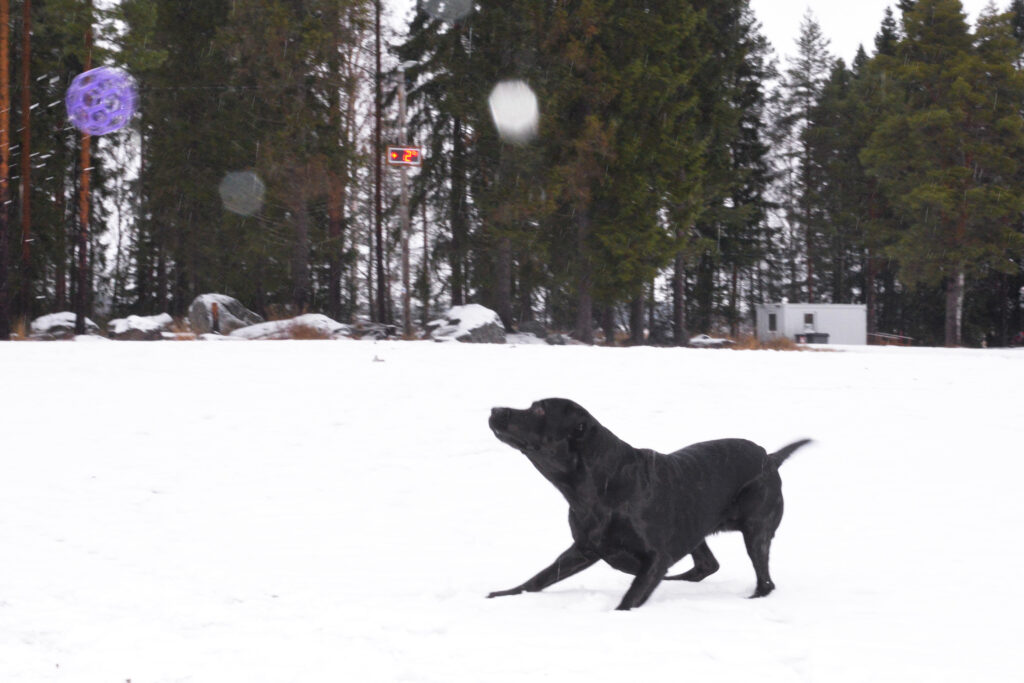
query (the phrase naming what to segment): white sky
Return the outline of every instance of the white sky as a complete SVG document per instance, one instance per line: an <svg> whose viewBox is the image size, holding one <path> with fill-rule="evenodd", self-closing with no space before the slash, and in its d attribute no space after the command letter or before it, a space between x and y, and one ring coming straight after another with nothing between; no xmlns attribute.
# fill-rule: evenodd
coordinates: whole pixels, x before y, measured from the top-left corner
<svg viewBox="0 0 1024 683"><path fill-rule="evenodd" d="M856 52L858 45L863 44L869 54L874 50L873 40L877 33L887 6L893 6L898 21L900 15L895 8L896 0L772 0L751 0L751 5L763 25L763 32L781 58L795 51L794 42L799 32L800 23L807 8L811 9L822 28L824 35L831 40L832 56L841 57L849 64ZM402 17L415 6L415 0L385 0L393 25L401 31ZM972 26L978 14L990 0L961 0ZM1011 0L997 0L995 4L1000 8L1008 7Z"/></svg>
<svg viewBox="0 0 1024 683"><path fill-rule="evenodd" d="M878 33L886 6L893 6L897 22L900 13L895 8L896 0L858 0L854 3L847 0L751 0L751 6L763 25L763 33L773 45L780 57L793 54L800 24L806 10L810 8L822 29L823 34L831 40L831 51L833 56L843 58L849 66L859 45L863 44L869 55L874 51L874 37ZM989 0L961 0L969 22L972 26L980 11L988 4ZM1010 5L1010 0L999 0L994 4L1002 10Z"/></svg>

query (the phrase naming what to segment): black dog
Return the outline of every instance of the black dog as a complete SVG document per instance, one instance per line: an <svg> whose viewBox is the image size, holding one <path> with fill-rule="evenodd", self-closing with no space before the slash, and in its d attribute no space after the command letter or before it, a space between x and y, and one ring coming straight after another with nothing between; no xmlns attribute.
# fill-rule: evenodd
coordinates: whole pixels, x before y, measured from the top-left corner
<svg viewBox="0 0 1024 683"><path fill-rule="evenodd" d="M617 609L626 610L643 605L663 579L700 581L720 568L704 539L717 531L741 531L758 581L753 597L767 596L774 588L768 569L770 543L783 515L783 501L778 467L791 454L810 440L797 441L770 455L754 443L734 438L695 444L668 455L631 447L602 425L577 403L557 398L535 402L528 410L493 408L488 425L499 439L522 452L570 503L569 522L574 542L553 564L516 588L491 593L488 598L541 590L602 560L635 578ZM665 577L668 568L688 554L693 554L694 568L679 575Z"/></svg>

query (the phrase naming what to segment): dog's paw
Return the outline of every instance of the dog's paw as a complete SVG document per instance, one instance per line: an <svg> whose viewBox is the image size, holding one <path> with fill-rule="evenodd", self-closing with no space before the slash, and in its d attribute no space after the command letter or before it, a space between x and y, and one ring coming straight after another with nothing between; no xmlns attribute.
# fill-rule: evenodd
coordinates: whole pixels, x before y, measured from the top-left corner
<svg viewBox="0 0 1024 683"><path fill-rule="evenodd" d="M492 592L487 595L488 599L492 598L505 596L516 595L522 593L524 589L518 588L512 589Z"/></svg>

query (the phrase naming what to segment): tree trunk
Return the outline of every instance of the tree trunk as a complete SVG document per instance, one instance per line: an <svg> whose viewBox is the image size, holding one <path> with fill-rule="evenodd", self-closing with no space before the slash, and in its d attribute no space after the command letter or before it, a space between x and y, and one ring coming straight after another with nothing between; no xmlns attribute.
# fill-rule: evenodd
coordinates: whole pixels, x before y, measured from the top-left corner
<svg viewBox="0 0 1024 683"><path fill-rule="evenodd" d="M533 280L532 271L532 266L528 256L519 264L517 281L518 287L514 295L518 299L517 308L518 319L520 323L528 321L534 320L534 314L532 308L532 284Z"/></svg>
<svg viewBox="0 0 1024 683"><path fill-rule="evenodd" d="M687 343L685 325L685 263L683 255L680 253L675 256L672 280L672 319L673 339L676 346L683 346Z"/></svg>
<svg viewBox="0 0 1024 683"><path fill-rule="evenodd" d="M732 264L729 312L730 334L734 339L738 337L739 333L738 293L738 265Z"/></svg>
<svg viewBox="0 0 1024 683"><path fill-rule="evenodd" d="M65 218L67 199L65 188L64 166L62 164L57 175L57 179L55 203L55 211L57 218L56 243L56 280L55 287L56 307L59 312L65 310L67 302L67 279L68 243L67 238L68 232Z"/></svg>
<svg viewBox="0 0 1024 683"><path fill-rule="evenodd" d="M697 278L695 290L697 331L707 333L711 332L714 305L715 273L715 264L710 254L705 252L698 263Z"/></svg>
<svg viewBox="0 0 1024 683"><path fill-rule="evenodd" d="M946 281L945 342L946 347L956 347L962 345L962 320L965 278L962 264L953 276Z"/></svg>
<svg viewBox="0 0 1024 683"><path fill-rule="evenodd" d="M496 299L495 303L498 314L507 331L511 331L513 319L512 312L512 258L511 239L507 238L501 238L498 249L496 275L497 280L495 291Z"/></svg>
<svg viewBox="0 0 1024 683"><path fill-rule="evenodd" d="M867 258L865 282L864 286L867 318L866 324L868 334L873 334L877 332L877 308L876 285L875 281L877 274L877 263L869 248L867 251Z"/></svg>
<svg viewBox="0 0 1024 683"><path fill-rule="evenodd" d="M806 241L807 277L806 281L807 293L807 303L815 303L814 282L814 262L813 237L811 225L807 224L805 235Z"/></svg>
<svg viewBox="0 0 1024 683"><path fill-rule="evenodd" d="M375 173L375 228L377 284L377 321L383 323L389 322L388 318L386 289L387 283L384 267L382 197L382 157L384 152L382 144L382 119L381 20L381 0L375 0L375 57L376 61L375 78L375 128L373 149Z"/></svg>
<svg viewBox="0 0 1024 683"><path fill-rule="evenodd" d="M21 177L19 182L21 221L21 242L20 299L19 312L22 317L31 318L33 301L33 277L31 265L31 99L31 0L23 0L22 10L21 101L21 123L22 127L21 150Z"/></svg>
<svg viewBox="0 0 1024 683"><path fill-rule="evenodd" d="M593 327L592 318L593 312L592 267L587 246L589 239L590 225L589 216L586 209L577 209L577 256L579 260L579 267L577 281L578 293L576 322L573 336L578 340L587 344L593 344Z"/></svg>
<svg viewBox="0 0 1024 683"><path fill-rule="evenodd" d="M601 323L605 336L605 346L615 346L616 342L615 335L616 331L615 327L614 308L611 304L605 304L601 310Z"/></svg>
<svg viewBox="0 0 1024 683"><path fill-rule="evenodd" d="M343 251L343 214L345 203L344 196L345 192L343 184L337 174L331 174L328 178L328 261L328 308L330 317L336 320L340 320L342 316L341 283L342 272L341 263Z"/></svg>
<svg viewBox="0 0 1024 683"><path fill-rule="evenodd" d="M309 302L310 276L309 271L309 255L310 249L308 208L305 201L300 199L293 208L295 231L295 246L293 256L293 300L296 316L305 313Z"/></svg>
<svg viewBox="0 0 1024 683"><path fill-rule="evenodd" d="M377 314L375 300L376 302L376 295L374 285L374 247L375 241L374 237L375 227L372 221L367 224L367 246L368 250L367 269L367 275L366 279L367 291L368 316L371 320L375 320Z"/></svg>
<svg viewBox="0 0 1024 683"><path fill-rule="evenodd" d="M451 163L452 170L450 204L451 219L451 249L450 253L452 305L456 306L465 304L465 277L463 260L467 228L465 217L465 153L461 118L455 117L453 124L453 149Z"/></svg>
<svg viewBox="0 0 1024 683"><path fill-rule="evenodd" d="M633 298L630 303L630 343L633 345L642 345L645 343L644 330L644 295L642 291Z"/></svg>
<svg viewBox="0 0 1024 683"><path fill-rule="evenodd" d="M9 55L9 33L10 15L9 0L0 0L0 340L8 340L10 336L10 319L8 277L8 224L9 218L8 199L10 194L9 183L9 157L10 147L9 130L10 108Z"/></svg>
<svg viewBox="0 0 1024 683"><path fill-rule="evenodd" d="M425 195L421 207L423 227L423 250L422 273L423 277L422 290L422 319L424 324L430 320L430 296L431 292L430 275L429 240L429 228L427 216L427 204Z"/></svg>
<svg viewBox="0 0 1024 683"><path fill-rule="evenodd" d="M1010 337L1009 325L1010 319L1009 276L1005 273L999 273L999 325L998 346L1005 347L1009 345Z"/></svg>
<svg viewBox="0 0 1024 683"><path fill-rule="evenodd" d="M331 318L341 320L341 261L343 252L342 235L343 218L345 205L345 175L347 168L340 169L328 169L326 181L327 190L328 236L327 252L328 270L328 312ZM345 47L340 33L342 21L337 4L332 4L328 19L333 43L329 52L328 63L328 73L339 83L345 83L345 76L339 51ZM342 112L341 91L340 87L331 87L328 94L330 130L344 144L348 142L348 135Z"/></svg>

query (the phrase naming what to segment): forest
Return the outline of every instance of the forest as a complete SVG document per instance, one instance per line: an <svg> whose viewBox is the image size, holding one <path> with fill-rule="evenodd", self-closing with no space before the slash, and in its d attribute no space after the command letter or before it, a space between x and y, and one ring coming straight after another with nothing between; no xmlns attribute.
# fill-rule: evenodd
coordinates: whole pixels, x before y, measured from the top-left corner
<svg viewBox="0 0 1024 683"><path fill-rule="evenodd" d="M227 293L268 318L318 311L340 321L366 320L395 325L409 336L450 306L476 302L496 311L508 330L533 320L587 343L680 345L699 332L739 336L751 330L755 303L780 301L858 303L867 307L869 333L899 334L925 345L1006 346L1024 329L1024 0L985 10L972 27L959 0L900 0L881 17L873 44L862 46L850 65L835 57L813 14L805 14L795 46L770 46L747 0L476 0L465 14L445 16L424 0L406 17L380 0L0 0L0 340L23 334L28 320L64 309L100 320L131 314L183 316L197 294ZM124 68L137 83L138 111L125 129L105 135L86 136L70 125L63 98L74 76L101 64ZM511 79L527 83L539 102L537 134L527 141L503 139L492 121L487 98L497 83ZM385 146L407 141L422 150L422 165L406 174L384 164ZM259 188L259 205L241 210L226 200L226 184L241 176Z"/></svg>

